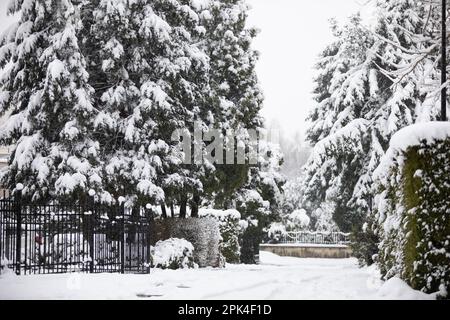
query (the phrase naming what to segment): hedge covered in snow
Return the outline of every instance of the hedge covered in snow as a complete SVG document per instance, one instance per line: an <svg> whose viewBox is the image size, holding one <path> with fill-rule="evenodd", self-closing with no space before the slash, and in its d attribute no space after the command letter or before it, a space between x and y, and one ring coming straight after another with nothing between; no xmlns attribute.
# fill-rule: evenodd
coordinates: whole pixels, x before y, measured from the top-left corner
<svg viewBox="0 0 450 320"><path fill-rule="evenodd" d="M155 243L160 240L164 240L172 238L178 238L188 240L194 247L194 261L201 267L221 267L223 264L219 248L220 236L219 226L216 220L205 218L189 218L187 219L159 219L155 221L152 236L152 243Z"/></svg>
<svg viewBox="0 0 450 320"><path fill-rule="evenodd" d="M198 218L190 218L188 219L177 219L171 228L171 237L183 238L192 243L195 249L194 252L194 258L196 263L201 267L221 267L222 265L219 247L220 239L219 227L216 221L212 219Z"/></svg>
<svg viewBox="0 0 450 320"><path fill-rule="evenodd" d="M203 209L199 213L200 217L212 219L218 222L221 237L220 246L220 250L221 254L225 259L227 263L240 263L240 250L239 237L245 227L242 223L240 213L236 210L225 210Z"/></svg>
<svg viewBox="0 0 450 320"><path fill-rule="evenodd" d="M384 277L388 279L397 276L403 279L414 288L428 293L440 291L442 296L448 296L447 292L450 288L450 123L426 123L408 127L400 131L393 137L389 149L375 173L375 185L379 191L375 199L374 231L380 236L378 263Z"/></svg>

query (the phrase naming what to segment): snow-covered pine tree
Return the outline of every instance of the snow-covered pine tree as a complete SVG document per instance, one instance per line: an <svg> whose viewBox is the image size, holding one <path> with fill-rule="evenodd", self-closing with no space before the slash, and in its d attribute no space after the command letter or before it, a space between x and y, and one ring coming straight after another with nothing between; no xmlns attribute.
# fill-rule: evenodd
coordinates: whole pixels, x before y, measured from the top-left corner
<svg viewBox="0 0 450 320"><path fill-rule="evenodd" d="M263 121L260 112L263 101L263 96L258 84L255 67L259 54L251 48L251 44L257 33L256 29L247 27L247 17L249 8L245 0L214 0L207 15L211 16L206 25L207 35L206 50L210 58L210 79L211 95L209 112L210 116L208 124L220 130L225 137L228 130L232 130L235 135L235 147L240 143L250 146L251 135L248 130L260 131L263 127ZM214 174L209 176L204 182L206 193L207 203L218 208L237 208L243 218L249 222L249 227L241 240L243 244L241 250L243 262L252 263L262 236L262 231L278 212L280 190L283 180L280 174L280 165L281 157L277 149L273 146L264 145L262 140L259 148L269 156L261 161L257 166L250 165L248 156L245 164L237 164L237 157L234 165L215 165Z"/></svg>
<svg viewBox="0 0 450 320"><path fill-rule="evenodd" d="M306 168L306 179L304 184L305 202L313 211L326 201L334 207L334 220L343 231L349 231L353 228L359 232L364 221L372 210L372 201L375 191L372 186L372 175L386 149L393 134L400 129L417 121L426 121L434 119L438 113L437 108L436 90L430 90L428 85L436 81L438 74L437 66L439 47L433 36L438 22L434 13L436 4L405 0L378 0L377 5L376 23L371 32L353 18L353 26L359 25L357 33L354 27L334 30L338 40L325 51L319 64L319 75L316 80L317 85L316 96L317 103L310 118L313 122L308 134L309 141L316 145L313 154ZM353 56L349 61L340 54L353 47ZM367 43L362 43L363 39L369 39Z"/></svg>
<svg viewBox="0 0 450 320"><path fill-rule="evenodd" d="M393 82L392 90L400 89L399 95L405 95L404 90L414 92L414 95L419 97L411 115L414 122L427 122L440 118L440 91L441 85L440 81L441 43L441 1L420 2L409 0L397 0L395 1L379 1L377 5L378 9L377 22L374 33L377 40L377 44L374 49L379 53L380 59L379 65L384 74ZM449 47L446 52L450 52Z"/></svg>
<svg viewBox="0 0 450 320"><path fill-rule="evenodd" d="M172 142L172 133L178 129L192 129L198 107L204 100L203 95L207 92L208 60L197 44L204 31L201 27L200 13L205 9L198 2L185 0L174 1L162 0L116 1L106 0L86 3L86 20L92 22L85 30L85 49L90 52L89 68L93 85L96 89L96 102L100 111L96 119L96 135L102 146L102 158L104 163L102 200L109 202L123 195L131 202L159 204L166 210L166 205L176 200L183 210L189 192L193 187L201 189L201 184L191 167L182 166L177 142Z"/></svg>
<svg viewBox="0 0 450 320"><path fill-rule="evenodd" d="M96 179L96 157L99 146L97 142L90 139L95 111L92 102L93 89L88 83L88 74L85 68L85 59L80 49L77 33L81 26L78 7L68 0L35 0L31 1L13 0L9 6L9 14L20 14L20 20L4 32L0 40L0 66L6 68L0 81L0 115L11 110L11 117L0 129L0 144L14 146L7 169L1 173L2 183L13 190L20 182L24 187L22 193L27 198L34 201L85 193Z"/></svg>
<svg viewBox="0 0 450 320"><path fill-rule="evenodd" d="M431 1L427 2L406 0L386 1L380 0L377 5L379 9L375 31L377 43L374 49L378 52L380 69L384 75L391 83L391 94L376 112L374 116L376 125L374 129L385 151L389 145L389 141L395 132L413 123L434 121L440 118L440 93L441 85L440 81L441 45L441 1ZM373 210L367 219L365 231L355 235L355 248L362 256L366 256L366 262L371 262L371 257L366 253L373 253L375 244L373 240L382 235L380 223L384 223L377 210ZM372 191L376 196L380 191L373 187ZM449 67L446 74L450 74ZM449 47L446 52L450 52ZM446 65L450 62L449 58ZM447 104L449 107L450 99Z"/></svg>
<svg viewBox="0 0 450 320"><path fill-rule="evenodd" d="M355 189L360 177L364 175L367 158L370 148L370 135L369 126L370 122L366 120L369 100L376 96L378 89L376 66L372 64L372 56L368 54L368 50L374 42L369 31L363 26L359 14L350 18L348 23L341 28L333 21L332 28L336 40L324 50L317 65L318 74L315 80L316 85L315 94L316 104L309 117L312 122L307 134L307 139L315 147L304 171L304 179L300 187L304 195L303 207L314 216L317 209L321 211L323 202L334 208L333 217L340 228L344 231L348 231L359 221L366 212L366 207L361 208L355 207L352 201Z"/></svg>
<svg viewBox="0 0 450 320"><path fill-rule="evenodd" d="M260 157L258 162L258 166L252 166L249 171L247 183L240 188L234 195L233 200L237 209L241 214L241 218L247 222L247 227L242 236L241 243L241 262L250 264L255 263L255 256L259 254L259 245L263 240L265 230L270 226L272 222L280 220L280 213L282 201L282 188L285 182L284 176L281 173L281 168L283 157L280 151L280 147L266 141L259 141Z"/></svg>
<svg viewBox="0 0 450 320"><path fill-rule="evenodd" d="M212 94L209 102L211 119L210 125L221 131L225 138L228 130L232 130L235 135L235 147L239 142L249 145L248 129L257 130L263 127L263 123L260 113L262 107L263 97L258 84L255 67L259 54L251 48L251 44L257 33L255 29L248 27L246 22L249 8L244 0L234 0L218 1L214 0L208 13L210 17L206 25L207 35L206 50L210 58L210 83ZM234 207L233 200L235 194L247 181L250 168L248 164L244 164L226 165L216 165L214 175L204 182L209 194L211 203L215 206L221 208Z"/></svg>

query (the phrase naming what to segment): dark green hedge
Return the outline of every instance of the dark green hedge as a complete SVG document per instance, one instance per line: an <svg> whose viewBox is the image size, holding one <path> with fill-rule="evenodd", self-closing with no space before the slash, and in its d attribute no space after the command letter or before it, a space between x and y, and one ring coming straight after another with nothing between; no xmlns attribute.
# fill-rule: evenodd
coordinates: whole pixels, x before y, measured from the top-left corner
<svg viewBox="0 0 450 320"><path fill-rule="evenodd" d="M401 278L414 288L429 293L440 291L442 296L447 296L450 288L450 138L444 141L438 141L431 144L423 141L419 145L410 147L405 151L399 152L394 158L388 175L378 182L380 193L377 200L378 206L376 217L375 231L381 239L378 263L385 278L397 276Z"/></svg>

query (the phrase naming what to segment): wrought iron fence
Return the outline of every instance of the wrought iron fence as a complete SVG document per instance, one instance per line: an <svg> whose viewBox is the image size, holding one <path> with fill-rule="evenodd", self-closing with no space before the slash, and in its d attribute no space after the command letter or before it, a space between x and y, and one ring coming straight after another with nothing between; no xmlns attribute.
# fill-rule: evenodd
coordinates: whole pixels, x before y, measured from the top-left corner
<svg viewBox="0 0 450 320"><path fill-rule="evenodd" d="M337 244L346 245L350 243L350 233L334 232L314 232L302 231L300 232L288 232L284 233L281 237L281 243L292 244Z"/></svg>
<svg viewBox="0 0 450 320"><path fill-rule="evenodd" d="M84 204L22 204L20 197L10 198L4 193L0 197L0 274L5 267L13 269L18 274L64 273L74 271L96 273L106 272L137 273L150 273L151 254L150 250L151 246L150 238L153 221L153 217L150 211L142 208L126 209L124 205L104 206L88 202Z"/></svg>

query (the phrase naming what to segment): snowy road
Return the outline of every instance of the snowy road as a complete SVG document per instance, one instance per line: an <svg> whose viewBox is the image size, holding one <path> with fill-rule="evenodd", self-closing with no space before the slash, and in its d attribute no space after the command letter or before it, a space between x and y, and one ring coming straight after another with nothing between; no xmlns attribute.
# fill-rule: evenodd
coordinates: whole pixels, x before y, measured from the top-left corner
<svg viewBox="0 0 450 320"><path fill-rule="evenodd" d="M236 266L230 265L225 269L207 269L168 271L156 270L150 275L130 275L108 274L92 275L88 274L17 276L10 274L0 275L0 299L183 299L342 299L433 299L434 295L426 295L411 289L398 279L392 279L384 284L377 279L377 272L373 269L358 269L356 259L329 260L325 259L304 259L281 257L268 253L261 252L261 265L247 266Z"/></svg>

